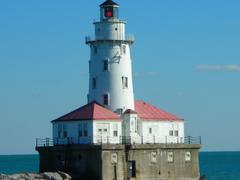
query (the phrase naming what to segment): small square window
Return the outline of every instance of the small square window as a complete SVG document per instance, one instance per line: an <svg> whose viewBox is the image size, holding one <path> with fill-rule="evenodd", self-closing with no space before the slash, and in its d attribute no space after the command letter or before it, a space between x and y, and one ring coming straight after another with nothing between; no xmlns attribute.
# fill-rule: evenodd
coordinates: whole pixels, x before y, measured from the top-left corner
<svg viewBox="0 0 240 180"><path fill-rule="evenodd" d="M97 54L98 53L98 49L97 46L92 47L94 48L94 54Z"/></svg>
<svg viewBox="0 0 240 180"><path fill-rule="evenodd" d="M167 152L167 158L168 162L173 162L174 161L174 157L173 152Z"/></svg>
<svg viewBox="0 0 240 180"><path fill-rule="evenodd" d="M109 99L108 94L104 94L103 97L104 106L105 105L109 105Z"/></svg>
<svg viewBox="0 0 240 180"><path fill-rule="evenodd" d="M123 89L129 88L128 87L128 77L124 77L123 75L122 80L122 85Z"/></svg>
<svg viewBox="0 0 240 180"><path fill-rule="evenodd" d="M78 133L79 137L82 137L83 136L82 125L83 124L79 124L78 127Z"/></svg>
<svg viewBox="0 0 240 180"><path fill-rule="evenodd" d="M67 131L64 131L63 134L63 138L67 138Z"/></svg>
<svg viewBox="0 0 240 180"><path fill-rule="evenodd" d="M185 152L185 160L186 162L190 162L191 160L191 152L187 151L189 152Z"/></svg>
<svg viewBox="0 0 240 180"><path fill-rule="evenodd" d="M152 128L149 128L149 134L152 134Z"/></svg>
<svg viewBox="0 0 240 180"><path fill-rule="evenodd" d="M169 132L169 136L173 136L173 130L170 130Z"/></svg>
<svg viewBox="0 0 240 180"><path fill-rule="evenodd" d="M67 138L68 134L67 133L67 125L63 125L63 138Z"/></svg>
<svg viewBox="0 0 240 180"><path fill-rule="evenodd" d="M83 136L87 137L88 135L88 131L87 124L84 124L83 127Z"/></svg>
<svg viewBox="0 0 240 180"><path fill-rule="evenodd" d="M116 137L118 136L118 131L114 130L116 131L113 131L113 136Z"/></svg>
<svg viewBox="0 0 240 180"><path fill-rule="evenodd" d="M58 138L62 138L63 127L62 124L59 124L58 127Z"/></svg>
<svg viewBox="0 0 240 180"><path fill-rule="evenodd" d="M175 136L179 136L179 134L178 130L175 130Z"/></svg>
<svg viewBox="0 0 240 180"><path fill-rule="evenodd" d="M109 65L108 60L104 60L103 63L103 71L108 71L109 69Z"/></svg>
<svg viewBox="0 0 240 180"><path fill-rule="evenodd" d="M152 163L156 163L157 161L157 152L151 152L151 161Z"/></svg>
<svg viewBox="0 0 240 180"><path fill-rule="evenodd" d="M123 54L126 54L126 45L124 45L123 44L122 49Z"/></svg>
<svg viewBox="0 0 240 180"><path fill-rule="evenodd" d="M92 81L92 89L96 89L97 83L96 78L93 78Z"/></svg>

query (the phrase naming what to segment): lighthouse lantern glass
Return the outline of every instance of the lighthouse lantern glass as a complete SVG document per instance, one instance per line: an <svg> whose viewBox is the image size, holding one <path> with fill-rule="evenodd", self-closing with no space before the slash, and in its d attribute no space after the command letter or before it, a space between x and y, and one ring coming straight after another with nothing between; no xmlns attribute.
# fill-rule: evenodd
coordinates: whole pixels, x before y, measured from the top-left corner
<svg viewBox="0 0 240 180"><path fill-rule="evenodd" d="M105 9L105 17L113 17L113 7L108 7L106 8Z"/></svg>

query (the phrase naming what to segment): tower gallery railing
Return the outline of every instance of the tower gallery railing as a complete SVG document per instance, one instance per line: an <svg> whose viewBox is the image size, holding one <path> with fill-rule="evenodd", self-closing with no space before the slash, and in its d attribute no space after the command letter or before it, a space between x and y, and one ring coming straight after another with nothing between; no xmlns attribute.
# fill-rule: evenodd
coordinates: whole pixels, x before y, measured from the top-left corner
<svg viewBox="0 0 240 180"><path fill-rule="evenodd" d="M118 137L112 137L107 136L103 137L88 137L70 138L72 137L64 138L57 138L53 139L49 138L42 139L38 138L36 140L36 147L47 147L61 145L71 145L90 144L98 145L107 144L202 144L201 136L197 137L188 136L184 138L177 138L174 142L173 139L169 140L169 138L165 137L165 141L159 141L156 136L155 138L154 135L151 140L148 138L149 141L146 141L146 137L144 140L144 137L140 137L139 141L133 141L136 140L131 137L124 136Z"/></svg>
<svg viewBox="0 0 240 180"><path fill-rule="evenodd" d="M107 40L116 41L121 41L134 42L135 40L135 39L134 35L130 34L126 34L125 37L118 35L120 36L108 37L99 37L101 36L97 37L91 36L89 35L85 37L85 41L87 44L91 42L100 41L109 41Z"/></svg>

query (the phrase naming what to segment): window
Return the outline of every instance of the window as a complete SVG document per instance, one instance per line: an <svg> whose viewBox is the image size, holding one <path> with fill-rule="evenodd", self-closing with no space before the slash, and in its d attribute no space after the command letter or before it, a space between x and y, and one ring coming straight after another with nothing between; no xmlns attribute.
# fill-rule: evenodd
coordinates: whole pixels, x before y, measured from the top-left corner
<svg viewBox="0 0 240 180"><path fill-rule="evenodd" d="M122 49L123 54L126 54L126 45L124 45L123 44Z"/></svg>
<svg viewBox="0 0 240 180"><path fill-rule="evenodd" d="M59 124L58 127L58 138L62 138L62 134L63 128L62 124Z"/></svg>
<svg viewBox="0 0 240 180"><path fill-rule="evenodd" d="M178 130L175 130L175 136L179 136L179 134Z"/></svg>
<svg viewBox="0 0 240 180"><path fill-rule="evenodd" d="M103 104L105 105L109 105L109 99L108 94L104 94L103 97Z"/></svg>
<svg viewBox="0 0 240 180"><path fill-rule="evenodd" d="M128 87L128 78L123 76L122 79L122 85L123 89L129 88Z"/></svg>
<svg viewBox="0 0 240 180"><path fill-rule="evenodd" d="M113 128L112 126L113 130L113 136L116 137L118 136L118 125L117 124L113 124Z"/></svg>
<svg viewBox="0 0 240 180"><path fill-rule="evenodd" d="M108 60L104 60L103 63L103 71L108 71L109 69L109 67Z"/></svg>
<svg viewBox="0 0 240 180"><path fill-rule="evenodd" d="M97 84L96 79L97 78L93 78L92 81L92 89L96 89Z"/></svg>
<svg viewBox="0 0 240 180"><path fill-rule="evenodd" d="M113 136L116 137L118 136L118 131L116 130L113 131Z"/></svg>
<svg viewBox="0 0 240 180"><path fill-rule="evenodd" d="M78 133L79 137L87 137L88 135L88 127L87 123L83 124L79 124L78 127Z"/></svg>
<svg viewBox="0 0 240 180"><path fill-rule="evenodd" d="M94 51L94 54L97 54L98 50L97 46L95 46L93 47Z"/></svg>
<svg viewBox="0 0 240 180"><path fill-rule="evenodd" d="M79 124L78 127L78 136L81 137L83 136L82 125L83 124Z"/></svg>
<svg viewBox="0 0 240 180"><path fill-rule="evenodd" d="M151 161L152 163L156 163L157 161L157 152L151 152Z"/></svg>
<svg viewBox="0 0 240 180"><path fill-rule="evenodd" d="M190 162L191 160L191 152L187 151L189 152L185 152L185 160L186 162Z"/></svg>
<svg viewBox="0 0 240 180"><path fill-rule="evenodd" d="M135 120L135 132L137 132L138 128L138 121L136 117L134 118Z"/></svg>
<svg viewBox="0 0 240 180"><path fill-rule="evenodd" d="M66 138L68 136L67 133L67 125L63 125L63 138Z"/></svg>
<svg viewBox="0 0 240 180"><path fill-rule="evenodd" d="M82 126L84 127L83 130L83 134L86 138L88 136L88 132L87 125L86 123Z"/></svg>
<svg viewBox="0 0 240 180"><path fill-rule="evenodd" d="M173 162L174 160L173 152L167 152L167 158L168 162Z"/></svg>
<svg viewBox="0 0 240 180"><path fill-rule="evenodd" d="M105 17L110 18L108 17L113 17L113 7L107 7L104 9L104 13Z"/></svg>
<svg viewBox="0 0 240 180"><path fill-rule="evenodd" d="M152 134L152 128L149 128L149 134Z"/></svg>
<svg viewBox="0 0 240 180"><path fill-rule="evenodd" d="M111 158L113 164L116 164L118 160L118 156L117 153L112 153ZM116 178L115 177L115 179L116 179Z"/></svg>
<svg viewBox="0 0 240 180"><path fill-rule="evenodd" d="M169 132L169 136L173 136L173 130L170 130Z"/></svg>

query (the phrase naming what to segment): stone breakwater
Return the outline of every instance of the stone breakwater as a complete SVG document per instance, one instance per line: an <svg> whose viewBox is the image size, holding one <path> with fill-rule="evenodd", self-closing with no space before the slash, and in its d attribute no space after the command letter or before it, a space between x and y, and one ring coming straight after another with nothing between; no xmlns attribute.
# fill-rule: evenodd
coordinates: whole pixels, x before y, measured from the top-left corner
<svg viewBox="0 0 240 180"><path fill-rule="evenodd" d="M63 172L59 171L57 172L47 172L36 174L38 173L22 173L10 175L0 174L0 180L37 180L35 179L42 180L70 180L71 178L71 176Z"/></svg>

